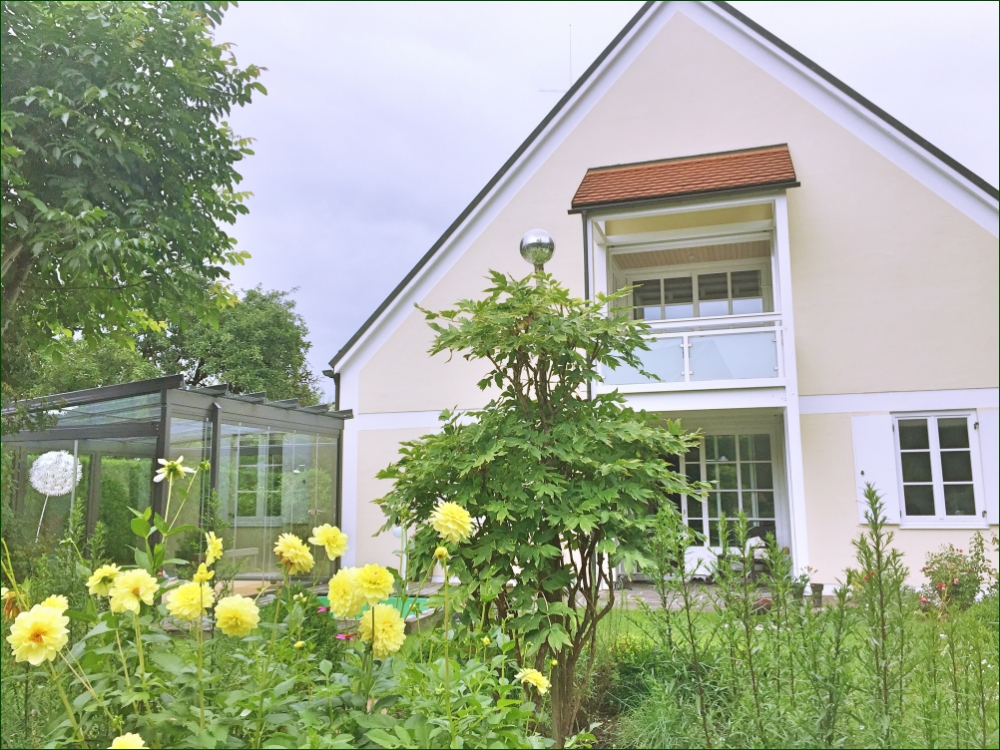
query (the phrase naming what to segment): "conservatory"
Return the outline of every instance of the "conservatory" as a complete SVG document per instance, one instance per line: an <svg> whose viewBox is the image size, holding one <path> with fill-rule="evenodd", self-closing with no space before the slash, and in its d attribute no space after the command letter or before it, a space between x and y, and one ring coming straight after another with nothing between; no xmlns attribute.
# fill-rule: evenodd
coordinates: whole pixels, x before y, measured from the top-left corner
<svg viewBox="0 0 1000 750"><path fill-rule="evenodd" d="M298 400L267 401L264 393L234 394L227 385L188 388L180 375L48 396L6 407L5 416L18 409L31 416L32 429L3 436L4 500L18 526L15 532L31 541L62 539L71 517L89 537L98 534L106 557L123 564L133 563L130 509L142 510L150 506L162 514L167 498L167 484L153 481L159 458L182 459L192 469L205 461L208 468L175 484L172 509L180 509L179 523L214 529L224 539L228 560L238 568L237 577L268 578L279 575L273 547L278 535L288 531L307 538L315 525L339 523L340 453L344 422L352 413L334 411L330 405L300 406ZM45 483L47 465L61 461L77 471L75 481ZM173 551L186 560L199 555L200 533L181 535Z"/></svg>

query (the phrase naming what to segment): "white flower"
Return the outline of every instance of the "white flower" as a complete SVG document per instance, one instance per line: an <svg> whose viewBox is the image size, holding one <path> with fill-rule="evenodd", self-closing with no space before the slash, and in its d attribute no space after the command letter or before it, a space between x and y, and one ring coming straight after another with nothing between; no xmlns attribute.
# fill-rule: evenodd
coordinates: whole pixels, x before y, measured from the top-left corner
<svg viewBox="0 0 1000 750"><path fill-rule="evenodd" d="M71 454L63 450L44 453L35 460L31 467L29 474L29 480L32 487L42 495L56 497L69 494L80 480L82 476L82 466Z"/></svg>

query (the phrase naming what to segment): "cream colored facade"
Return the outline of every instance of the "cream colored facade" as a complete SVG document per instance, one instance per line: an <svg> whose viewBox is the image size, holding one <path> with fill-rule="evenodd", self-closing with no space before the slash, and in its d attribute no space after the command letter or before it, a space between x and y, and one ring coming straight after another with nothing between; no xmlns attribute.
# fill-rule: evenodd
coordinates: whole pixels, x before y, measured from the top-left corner
<svg viewBox="0 0 1000 750"><path fill-rule="evenodd" d="M851 540L859 531L857 446L866 423L859 415L967 413L974 432L977 515L952 528L915 528L901 521L896 540L915 572L927 551L949 542L965 548L974 531L997 531L998 285L997 197L890 122L860 105L763 33L713 3L656 3L640 15L499 179L386 308L333 362L341 382L341 408L355 410L345 436L342 524L353 540L353 561L392 563L399 540L390 533L372 537L384 522L374 500L387 490L374 474L393 460L400 442L434 430L440 409L476 409L490 398L475 387L483 369L460 358L427 357L431 334L415 304L438 310L479 293L490 269L523 276L528 270L516 251L519 238L529 227L545 227L556 240L556 254L546 268L581 295L609 285L595 227L624 234L643 225L620 211L582 218L567 212L587 168L787 143L800 185L785 192L744 197L752 211L771 213L775 304L784 332L781 384L621 388L639 407L699 424L745 423L764 410L777 420L782 451L787 536L799 569L812 568L813 580L832 584L852 560ZM899 482L883 465L879 478L895 504L900 504ZM704 198L686 208L732 210L732 199ZM692 222L660 218L657 230Z"/></svg>

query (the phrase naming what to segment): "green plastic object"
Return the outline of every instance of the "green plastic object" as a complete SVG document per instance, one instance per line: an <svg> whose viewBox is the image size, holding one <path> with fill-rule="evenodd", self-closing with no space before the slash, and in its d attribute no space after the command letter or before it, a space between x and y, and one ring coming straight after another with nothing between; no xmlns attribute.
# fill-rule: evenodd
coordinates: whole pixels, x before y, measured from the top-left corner
<svg viewBox="0 0 1000 750"><path fill-rule="evenodd" d="M426 597L407 597L404 603L400 598L394 596L389 598L384 602L398 609L402 606L402 611L407 615L426 612L428 608L427 604L428 600ZM330 605L329 598L325 596L318 596L317 598L321 606L328 608ZM368 604L363 607L362 612L368 611ZM329 612L330 617L334 616L332 612Z"/></svg>

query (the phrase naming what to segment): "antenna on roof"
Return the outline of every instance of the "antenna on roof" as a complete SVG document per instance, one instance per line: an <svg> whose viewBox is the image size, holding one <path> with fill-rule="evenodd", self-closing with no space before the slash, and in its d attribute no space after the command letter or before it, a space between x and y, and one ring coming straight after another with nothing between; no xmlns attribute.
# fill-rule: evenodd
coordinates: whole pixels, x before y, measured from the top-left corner
<svg viewBox="0 0 1000 750"><path fill-rule="evenodd" d="M564 94L572 87L573 83L572 54L572 24L569 24L569 86L566 90L548 89L542 89L538 92L545 93L555 93Z"/></svg>

